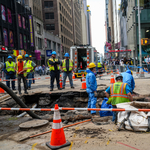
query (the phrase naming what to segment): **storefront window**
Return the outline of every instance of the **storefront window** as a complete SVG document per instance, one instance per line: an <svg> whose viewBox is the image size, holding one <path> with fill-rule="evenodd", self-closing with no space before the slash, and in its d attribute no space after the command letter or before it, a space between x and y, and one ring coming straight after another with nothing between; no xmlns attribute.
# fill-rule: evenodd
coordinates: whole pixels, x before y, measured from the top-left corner
<svg viewBox="0 0 150 150"><path fill-rule="evenodd" d="M18 13L18 23L19 27L22 27L21 21L21 17Z"/></svg>
<svg viewBox="0 0 150 150"><path fill-rule="evenodd" d="M4 5L1 5L1 10L2 20L6 21L6 14Z"/></svg>
<svg viewBox="0 0 150 150"><path fill-rule="evenodd" d="M10 47L14 47L13 32L11 30L9 33Z"/></svg>
<svg viewBox="0 0 150 150"><path fill-rule="evenodd" d="M8 17L8 22L11 23L12 23L12 21L11 10L9 9L7 9Z"/></svg>
<svg viewBox="0 0 150 150"><path fill-rule="evenodd" d="M7 29L4 28L3 31L4 44L6 46L8 46L8 40Z"/></svg>
<svg viewBox="0 0 150 150"><path fill-rule="evenodd" d="M27 40L25 34L24 37L24 49L27 49Z"/></svg>
<svg viewBox="0 0 150 150"><path fill-rule="evenodd" d="M22 17L23 28L25 29L25 19L26 18Z"/></svg>
<svg viewBox="0 0 150 150"><path fill-rule="evenodd" d="M23 43L22 34L20 34L20 48L23 49Z"/></svg>

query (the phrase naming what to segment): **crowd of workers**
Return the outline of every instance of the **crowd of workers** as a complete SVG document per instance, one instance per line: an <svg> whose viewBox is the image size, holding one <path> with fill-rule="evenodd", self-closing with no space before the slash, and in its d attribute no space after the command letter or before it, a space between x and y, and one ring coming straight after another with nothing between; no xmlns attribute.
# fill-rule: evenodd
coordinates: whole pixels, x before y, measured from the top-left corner
<svg viewBox="0 0 150 150"><path fill-rule="evenodd" d="M23 58L20 54L17 58L17 63L13 62L12 60L13 60L11 56L8 56L8 61L5 62L4 67L2 63L0 66L2 68L6 74L6 84L10 89L10 79L15 79L17 74L18 82L18 88L19 94L23 94L21 92L21 78L23 81L25 94L28 94L27 90L31 90L31 84L34 80L34 70L37 72L45 70L45 66L36 66L36 64L29 58L31 58L27 53L25 56L25 60L23 60ZM128 70L127 71L117 75L116 78L116 82L106 89L105 94L108 99L108 103L109 103L114 107L112 108L116 108L116 104L120 103L129 102L133 100L132 95L135 85L134 79L132 75L132 71ZM69 59L69 54L67 53L64 55L65 59L61 61L57 59L56 58L57 53L53 50L51 58L47 61L50 71L50 91L53 91L55 78L56 78L57 86L58 90L66 89L65 88L65 84L67 76L68 77L70 82L70 86L73 90L74 89L72 77L72 72L74 69L74 65L73 60ZM87 86L86 90L88 94L89 98L88 103L88 108L96 108L97 96L96 98L97 92L97 83L95 73L96 75L96 68L100 69L104 66L102 65L99 60L96 66L93 62L89 64L89 68L85 71L87 72L86 79L86 86ZM63 85L62 89L60 87L59 81L60 75L60 69L63 73ZM16 90L15 85L15 81L12 81L12 90ZM114 60L115 65L120 64L118 59L115 60L117 61ZM96 115L96 111L91 111L91 113L94 117ZM114 112L112 121L116 120L115 119L116 113Z"/></svg>

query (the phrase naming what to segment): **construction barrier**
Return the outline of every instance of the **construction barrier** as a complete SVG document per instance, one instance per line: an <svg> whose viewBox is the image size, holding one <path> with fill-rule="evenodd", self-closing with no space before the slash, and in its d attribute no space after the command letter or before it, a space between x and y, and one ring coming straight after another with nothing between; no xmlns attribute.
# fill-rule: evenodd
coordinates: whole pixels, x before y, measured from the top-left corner
<svg viewBox="0 0 150 150"><path fill-rule="evenodd" d="M111 109L105 108L71 108L63 107L59 107L58 111L59 110L71 110L86 111L137 111L150 112L150 109L126 109L112 108ZM0 107L0 110L4 110L15 111L13 110L17 111L15 110L20 111L55 111L55 109L53 108L6 108Z"/></svg>

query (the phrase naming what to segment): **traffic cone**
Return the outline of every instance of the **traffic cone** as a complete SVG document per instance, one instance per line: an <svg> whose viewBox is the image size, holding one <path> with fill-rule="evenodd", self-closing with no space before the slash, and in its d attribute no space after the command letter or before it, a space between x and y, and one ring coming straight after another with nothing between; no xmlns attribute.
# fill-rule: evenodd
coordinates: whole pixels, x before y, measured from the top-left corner
<svg viewBox="0 0 150 150"><path fill-rule="evenodd" d="M0 88L0 93L2 93L0 94L5 93L4 89ZM1 82L1 78L0 80Z"/></svg>
<svg viewBox="0 0 150 150"><path fill-rule="evenodd" d="M62 75L60 73L60 82L59 85L60 83L60 88L62 88Z"/></svg>
<svg viewBox="0 0 150 150"><path fill-rule="evenodd" d="M68 146L69 146L72 144L68 141L66 141L64 131L62 125L62 123L59 110L58 104L55 104L53 121L52 132L51 137L51 141L46 143L47 146L53 150Z"/></svg>
<svg viewBox="0 0 150 150"><path fill-rule="evenodd" d="M84 73L82 76L82 89L86 89L86 81L84 77Z"/></svg>
<svg viewBox="0 0 150 150"><path fill-rule="evenodd" d="M111 85L113 83L115 83L114 75L111 75L111 79L110 81Z"/></svg>
<svg viewBox="0 0 150 150"><path fill-rule="evenodd" d="M75 79L75 75L73 71L73 75L72 79Z"/></svg>

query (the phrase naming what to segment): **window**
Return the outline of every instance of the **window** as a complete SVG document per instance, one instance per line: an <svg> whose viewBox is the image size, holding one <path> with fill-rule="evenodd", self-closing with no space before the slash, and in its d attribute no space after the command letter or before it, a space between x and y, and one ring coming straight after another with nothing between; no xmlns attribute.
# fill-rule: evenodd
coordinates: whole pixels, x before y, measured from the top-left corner
<svg viewBox="0 0 150 150"><path fill-rule="evenodd" d="M61 40L63 44L63 36L61 36Z"/></svg>
<svg viewBox="0 0 150 150"><path fill-rule="evenodd" d="M55 30L55 24L47 24L46 26L46 30Z"/></svg>
<svg viewBox="0 0 150 150"><path fill-rule="evenodd" d="M4 44L6 46L8 46L8 40L7 29L4 28L3 31Z"/></svg>
<svg viewBox="0 0 150 150"><path fill-rule="evenodd" d="M41 28L40 24L37 23L37 33L40 34L41 34Z"/></svg>
<svg viewBox="0 0 150 150"><path fill-rule="evenodd" d="M60 13L60 20L62 23L62 15Z"/></svg>
<svg viewBox="0 0 150 150"><path fill-rule="evenodd" d="M53 12L51 13L45 13L45 19L54 19L54 13Z"/></svg>
<svg viewBox="0 0 150 150"><path fill-rule="evenodd" d="M23 49L23 43L22 34L20 34L20 48Z"/></svg>
<svg viewBox="0 0 150 150"><path fill-rule="evenodd" d="M12 21L11 10L9 9L7 9L8 17L8 22L11 23L12 23Z"/></svg>
<svg viewBox="0 0 150 150"><path fill-rule="evenodd" d="M27 49L27 39L25 34L24 37L24 49Z"/></svg>
<svg viewBox="0 0 150 150"><path fill-rule="evenodd" d="M9 35L10 47L14 47L14 44L13 33L12 31L9 31Z"/></svg>
<svg viewBox="0 0 150 150"><path fill-rule="evenodd" d="M42 49L42 39L40 38L38 38L38 48L41 49Z"/></svg>
<svg viewBox="0 0 150 150"><path fill-rule="evenodd" d="M59 8L61 12L61 3L59 3Z"/></svg>
<svg viewBox="0 0 150 150"><path fill-rule="evenodd" d="M6 13L4 5L1 5L1 10L2 20L6 21Z"/></svg>
<svg viewBox="0 0 150 150"><path fill-rule="evenodd" d="M47 8L52 8L53 6L53 1L45 1L44 3L44 7Z"/></svg>
<svg viewBox="0 0 150 150"><path fill-rule="evenodd" d="M21 21L21 17L18 13L18 23L19 27L22 27Z"/></svg>
<svg viewBox="0 0 150 150"><path fill-rule="evenodd" d="M61 24L61 32L63 32L63 26Z"/></svg>

